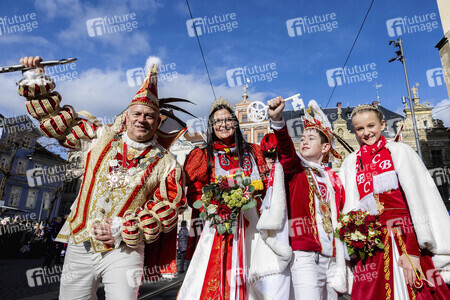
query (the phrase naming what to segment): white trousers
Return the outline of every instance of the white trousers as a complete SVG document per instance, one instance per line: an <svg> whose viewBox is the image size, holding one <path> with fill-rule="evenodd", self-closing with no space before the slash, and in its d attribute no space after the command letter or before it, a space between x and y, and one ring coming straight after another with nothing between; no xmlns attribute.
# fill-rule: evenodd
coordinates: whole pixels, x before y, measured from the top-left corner
<svg viewBox="0 0 450 300"><path fill-rule="evenodd" d="M80 300L97 299L96 293L100 281L104 284L105 295L107 300L137 299L139 288L142 281L144 254L144 243L136 249L128 248L123 242L120 247L107 252L95 253L92 249L90 242L86 242L75 245L70 241L67 248L61 279L59 300Z"/></svg>
<svg viewBox="0 0 450 300"><path fill-rule="evenodd" d="M318 253L318 262L316 262L316 253L308 251L293 251L293 256L290 267L295 299L298 300L338 300L338 295L331 285L331 280L334 275L336 264L335 258L324 256Z"/></svg>

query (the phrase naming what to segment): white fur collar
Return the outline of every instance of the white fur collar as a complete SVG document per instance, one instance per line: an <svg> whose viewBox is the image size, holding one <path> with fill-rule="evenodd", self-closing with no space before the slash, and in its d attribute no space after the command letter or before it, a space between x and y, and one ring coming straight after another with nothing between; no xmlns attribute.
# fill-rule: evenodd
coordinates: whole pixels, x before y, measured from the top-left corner
<svg viewBox="0 0 450 300"><path fill-rule="evenodd" d="M129 146L137 150L144 150L150 146L155 146L157 142L156 141L155 137L153 137L150 141L144 142L138 142L131 140L128 136L126 132L122 137L124 142Z"/></svg>

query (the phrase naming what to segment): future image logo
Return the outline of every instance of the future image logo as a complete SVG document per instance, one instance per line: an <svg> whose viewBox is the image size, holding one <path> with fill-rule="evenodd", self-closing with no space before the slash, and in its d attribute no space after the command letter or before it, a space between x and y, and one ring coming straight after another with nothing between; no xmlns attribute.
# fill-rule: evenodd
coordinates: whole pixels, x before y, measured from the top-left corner
<svg viewBox="0 0 450 300"><path fill-rule="evenodd" d="M370 82L378 77L378 73L376 70L376 63L369 63L371 64L356 65L349 67L328 69L326 73L327 80L330 87L340 86L344 84L348 84L366 81Z"/></svg>
<svg viewBox="0 0 450 300"><path fill-rule="evenodd" d="M440 86L444 84L444 73L443 68L433 68L435 69L430 69L426 71L426 75L428 84L430 87Z"/></svg>
<svg viewBox="0 0 450 300"><path fill-rule="evenodd" d="M236 13L227 13L219 16L215 15L211 17L206 16L202 18L196 18L187 20L186 23L187 30L190 37L200 36L204 34L211 34L219 32L230 32L237 28L238 28L238 22L236 19Z"/></svg>
<svg viewBox="0 0 450 300"><path fill-rule="evenodd" d="M311 17L306 16L297 18L290 19L286 21L287 32L290 37L294 37L301 36L304 34L309 34L327 31L328 32L332 31L338 27L338 23L336 20L336 13L329 13L322 15L315 15Z"/></svg>
<svg viewBox="0 0 450 300"><path fill-rule="evenodd" d="M89 19L86 22L87 31L89 36L93 37L120 32L130 32L138 27L138 23L136 20L136 13L126 13L128 14L120 15L108 16Z"/></svg>
<svg viewBox="0 0 450 300"><path fill-rule="evenodd" d="M399 17L387 20L386 23L388 34L391 37L401 36L405 34L410 34L418 32L430 32L435 29L439 28L437 20L436 13L428 13L426 14L417 16L417 15L410 17Z"/></svg>
<svg viewBox="0 0 450 300"><path fill-rule="evenodd" d="M28 285L31 287L36 287L41 286L45 284L53 284L58 283L63 280L73 280L78 276L78 272L73 270L75 269L73 264L64 264L64 266L56 265L50 268L43 268L41 267L27 270L26 274Z"/></svg>
<svg viewBox="0 0 450 300"><path fill-rule="evenodd" d="M252 83L260 82L264 81L271 82L273 79L278 78L278 73L276 70L276 63L270 63L262 65L246 66L227 70L226 73L228 84L231 87L239 86L243 85L247 82Z"/></svg>
<svg viewBox="0 0 450 300"><path fill-rule="evenodd" d="M0 17L0 35L13 34L23 32L30 32L38 27L38 23L36 19L36 13L26 13L28 14L9 16Z"/></svg>
<svg viewBox="0 0 450 300"><path fill-rule="evenodd" d="M178 74L176 70L176 63L169 63L158 66L158 82L165 81L171 82L174 79L178 78ZM144 68L133 68L135 69L130 69L126 71L127 82L130 87L140 86L145 79L146 73L147 73Z"/></svg>

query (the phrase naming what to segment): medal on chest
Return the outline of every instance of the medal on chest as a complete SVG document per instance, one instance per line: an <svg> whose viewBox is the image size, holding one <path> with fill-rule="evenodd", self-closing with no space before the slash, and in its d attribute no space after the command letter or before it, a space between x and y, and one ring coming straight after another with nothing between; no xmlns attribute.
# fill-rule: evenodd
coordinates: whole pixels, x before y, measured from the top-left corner
<svg viewBox="0 0 450 300"><path fill-rule="evenodd" d="M121 188L130 184L133 177L141 171L147 169L150 164L154 162L162 152L158 152L155 157L149 157L150 147L141 152L134 149L128 149L127 144L122 141L120 136L114 136L114 140L110 143L112 149L109 154L109 165L107 177L107 183L110 189ZM118 153L122 148L122 154Z"/></svg>

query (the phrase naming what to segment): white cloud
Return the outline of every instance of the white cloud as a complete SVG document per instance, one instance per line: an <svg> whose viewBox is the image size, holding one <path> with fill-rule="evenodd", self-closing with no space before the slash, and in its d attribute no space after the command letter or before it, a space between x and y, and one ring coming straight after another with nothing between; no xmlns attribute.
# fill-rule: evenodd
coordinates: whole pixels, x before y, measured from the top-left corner
<svg viewBox="0 0 450 300"><path fill-rule="evenodd" d="M190 74L178 74L178 77L171 82L165 81L161 83L159 91L159 97L163 98L168 97L177 97L190 100L196 103L198 105L183 105L181 106L200 118L208 117L210 107L214 101L214 97L208 80L206 75ZM235 104L242 100L242 87L229 88L225 83L218 86L214 86L215 93L217 98L222 97L230 102L230 103ZM254 93L252 88L248 92L250 101L265 101L269 97L274 95L262 92ZM186 120L192 118L183 114L180 119Z"/></svg>
<svg viewBox="0 0 450 300"><path fill-rule="evenodd" d="M162 7L162 3L154 0L149 1L131 0L126 1L120 0L104 2L99 2L94 5L88 2L81 2L77 0L49 0L39 1L35 0L35 7L43 23L58 18L64 19L70 24L66 27L61 28L56 33L57 38L61 44L76 49L82 49L88 51L99 51L98 43L109 48L107 51L100 49L106 53L112 53L112 50L120 50L121 55L108 55L118 58L125 55L133 55L143 52L148 52L150 48L150 44L147 36L143 33L138 31L139 27L143 27L156 21L156 13L158 8ZM86 22L88 19L129 15L134 12L137 16L137 29L134 29L130 32L119 32L92 37L88 35Z"/></svg>
<svg viewBox="0 0 450 300"><path fill-rule="evenodd" d="M126 71L118 70L103 71L98 69L90 69L79 74L79 78L69 81L57 82L56 90L61 94L63 99L61 105L72 105L76 111L86 110L98 118L111 122L112 118L126 108L139 88L129 86L125 75ZM159 86L159 98L175 97L187 99L193 101L196 105L184 104L180 105L198 117L207 117L214 98L208 79L203 73L178 74L172 81L160 81ZM15 84L20 78L20 72L0 75L0 111L9 116L27 113L24 104L25 99L19 96ZM242 87L229 88L225 83L214 87L217 98L221 96L234 104L242 100ZM249 101L265 101L274 94L259 92L254 94L253 89L248 89ZM186 114L176 113L181 119L186 120L192 118Z"/></svg>
<svg viewBox="0 0 450 300"><path fill-rule="evenodd" d="M449 127L450 127L450 103L449 99L443 99L441 102L437 103L433 109L432 110L432 115L433 119L439 119L443 121L444 122L444 126Z"/></svg>

